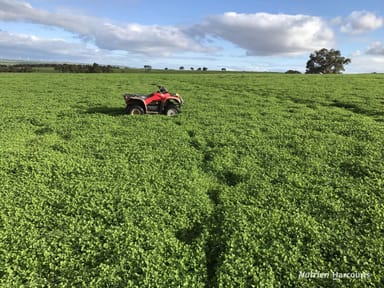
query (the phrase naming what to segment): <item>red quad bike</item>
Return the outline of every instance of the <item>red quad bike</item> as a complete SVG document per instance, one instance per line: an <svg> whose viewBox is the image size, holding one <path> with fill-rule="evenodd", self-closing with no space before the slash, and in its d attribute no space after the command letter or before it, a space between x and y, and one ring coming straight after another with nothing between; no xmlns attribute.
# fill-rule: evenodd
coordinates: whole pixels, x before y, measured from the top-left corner
<svg viewBox="0 0 384 288"><path fill-rule="evenodd" d="M184 102L181 96L177 94L173 94L168 92L166 88L162 86L158 86L159 90L148 95L136 94L123 94L126 104L126 110L127 114L131 115L154 114L164 114L168 116L174 116L180 113L180 109Z"/></svg>

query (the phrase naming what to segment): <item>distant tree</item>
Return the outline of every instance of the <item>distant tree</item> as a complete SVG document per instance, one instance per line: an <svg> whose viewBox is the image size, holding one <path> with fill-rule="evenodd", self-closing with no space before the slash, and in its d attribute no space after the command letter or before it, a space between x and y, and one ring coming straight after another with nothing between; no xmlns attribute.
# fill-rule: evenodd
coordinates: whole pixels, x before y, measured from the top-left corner
<svg viewBox="0 0 384 288"><path fill-rule="evenodd" d="M209 69L207 67L203 67L203 71L207 71Z"/></svg>
<svg viewBox="0 0 384 288"><path fill-rule="evenodd" d="M93 65L70 64L56 64L49 66L36 66L39 67L53 67L55 72L72 73L112 73L114 69L112 66L108 65L107 66L96 64L98 63L93 63ZM119 67L115 67L116 70Z"/></svg>
<svg viewBox="0 0 384 288"><path fill-rule="evenodd" d="M200 67L196 70L201 71L203 69Z"/></svg>
<svg viewBox="0 0 384 288"><path fill-rule="evenodd" d="M163 69L166 71L169 69L166 67Z"/></svg>
<svg viewBox="0 0 384 288"><path fill-rule="evenodd" d="M180 66L179 69L180 70L184 70L184 66Z"/></svg>
<svg viewBox="0 0 384 288"><path fill-rule="evenodd" d="M288 74L301 74L301 72L296 70L289 70L284 73Z"/></svg>
<svg viewBox="0 0 384 288"><path fill-rule="evenodd" d="M322 49L310 54L310 58L307 62L306 67L306 74L338 74L345 70L343 66L352 62L349 58L342 57L340 51L338 50L322 48Z"/></svg>
<svg viewBox="0 0 384 288"><path fill-rule="evenodd" d="M17 64L15 65L0 65L0 72L15 72L22 73L29 72L33 72L32 66L27 64Z"/></svg>
<svg viewBox="0 0 384 288"><path fill-rule="evenodd" d="M102 69L99 64L95 63L94 62L92 66L88 66L88 69L90 73L99 73L103 70Z"/></svg>
<svg viewBox="0 0 384 288"><path fill-rule="evenodd" d="M226 71L226 68L222 68L221 71L224 71L222 72Z"/></svg>
<svg viewBox="0 0 384 288"><path fill-rule="evenodd" d="M113 71L113 67L110 65L106 65L108 66L102 66L101 69L102 67L102 72L105 73L112 73Z"/></svg>
<svg viewBox="0 0 384 288"><path fill-rule="evenodd" d="M152 66L150 65L144 65L144 68L145 72L150 72L152 70Z"/></svg>
<svg viewBox="0 0 384 288"><path fill-rule="evenodd" d="M194 67L190 67L190 70L193 71L194 71Z"/></svg>

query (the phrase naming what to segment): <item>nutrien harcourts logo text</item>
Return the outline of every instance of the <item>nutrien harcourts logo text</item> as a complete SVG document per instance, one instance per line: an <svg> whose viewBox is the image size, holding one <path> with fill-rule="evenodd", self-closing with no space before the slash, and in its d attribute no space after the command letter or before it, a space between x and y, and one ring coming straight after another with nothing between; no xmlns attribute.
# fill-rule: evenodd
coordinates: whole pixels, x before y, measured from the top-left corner
<svg viewBox="0 0 384 288"><path fill-rule="evenodd" d="M332 272L306 271L300 271L298 276L299 278L310 279L331 279L335 280L340 279L356 279L361 280L370 278L372 276L370 273L362 272L350 272L346 273L338 272Z"/></svg>

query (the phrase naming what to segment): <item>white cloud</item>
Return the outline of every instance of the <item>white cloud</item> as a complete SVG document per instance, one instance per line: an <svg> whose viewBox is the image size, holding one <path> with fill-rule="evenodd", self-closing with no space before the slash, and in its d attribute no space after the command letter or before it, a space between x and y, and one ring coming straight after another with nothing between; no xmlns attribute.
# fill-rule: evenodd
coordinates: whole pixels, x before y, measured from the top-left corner
<svg viewBox="0 0 384 288"><path fill-rule="evenodd" d="M383 56L384 58L384 44L379 41L372 43L370 47L368 48L366 53L369 55L374 55Z"/></svg>
<svg viewBox="0 0 384 288"><path fill-rule="evenodd" d="M361 34L378 29L384 25L384 18L380 17L375 14L371 12L365 11L353 11L349 16L344 19L339 17L333 22L336 24L340 24L341 26L340 30L344 33L351 34Z"/></svg>
<svg viewBox="0 0 384 288"><path fill-rule="evenodd" d="M82 61L93 57L97 54L98 50L87 47L85 44L73 43L69 43L60 39L42 39L33 35L21 35L13 34L0 30L0 58L29 59L36 59L63 60L69 57L74 61Z"/></svg>
<svg viewBox="0 0 384 288"><path fill-rule="evenodd" d="M349 64L347 68L349 73L370 73L375 72L380 73L384 73L384 57L377 56L373 55L361 54L363 55L356 56L353 58L351 64Z"/></svg>
<svg viewBox="0 0 384 288"><path fill-rule="evenodd" d="M374 42L364 51L357 50L351 53L352 61L348 67L348 71L352 73L369 73L373 72L384 73L384 44L379 41Z"/></svg>
<svg viewBox="0 0 384 288"><path fill-rule="evenodd" d="M362 52L359 50L355 50L357 51L353 51L351 54L352 57L358 57L362 55Z"/></svg>
<svg viewBox="0 0 384 288"><path fill-rule="evenodd" d="M91 42L101 49L110 50L120 50L152 56L169 56L176 53L187 52L208 53L218 50L209 41L212 36L226 40L246 50L248 55L292 55L309 52L320 48L332 46L334 38L333 32L321 18L313 16L258 13L254 14L240 14L233 12L208 17L205 23L186 28L182 28L174 26L144 25L132 23L124 24L111 23L108 19L97 18L64 11L60 13L54 13L38 9L25 2L10 0L0 0L1 9L0 14L0 20L7 21L18 21L57 27L70 32L87 42Z"/></svg>
<svg viewBox="0 0 384 288"><path fill-rule="evenodd" d="M174 53L181 52L208 52L213 50L203 46L191 38L179 28L171 26L145 25L137 24L116 25L109 23L105 23L92 33L95 38L96 45L104 49L115 50L127 50L132 52L150 55L165 56L169 56Z"/></svg>
<svg viewBox="0 0 384 288"><path fill-rule="evenodd" d="M304 53L325 47L332 47L334 40L334 33L321 18L303 15L270 14L266 13L246 14L239 14L234 12L230 12L222 15L212 16L207 18L206 23L200 26L200 30L231 42L246 50L248 55L292 55Z"/></svg>
<svg viewBox="0 0 384 288"><path fill-rule="evenodd" d="M100 49L115 50L122 50L150 55L167 56L173 53L189 51L194 52L208 52L213 50L203 46L192 38L185 34L179 27L166 26L131 24L119 25L110 23L107 19L92 17L70 13L68 11L64 13L52 13L34 8L28 3L10 0L0 0L0 4L2 8L0 12L0 20L9 21L21 21L49 26L58 27L75 34L86 41L92 40Z"/></svg>

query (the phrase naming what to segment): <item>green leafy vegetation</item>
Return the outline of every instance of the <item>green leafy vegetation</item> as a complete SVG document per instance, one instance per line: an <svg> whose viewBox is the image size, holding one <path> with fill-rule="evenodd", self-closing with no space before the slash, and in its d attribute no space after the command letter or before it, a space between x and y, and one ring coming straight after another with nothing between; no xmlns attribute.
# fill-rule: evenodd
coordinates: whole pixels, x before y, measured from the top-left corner
<svg viewBox="0 0 384 288"><path fill-rule="evenodd" d="M384 86L383 75L303 75L240 73L162 73L102 74L0 74L0 115L0 287L375 287L384 282L384 185ZM153 83L158 83L183 96L185 104L177 117L147 115L134 117L125 115L122 94L126 92L148 93L155 88ZM333 273L366 273L335 277Z"/></svg>

